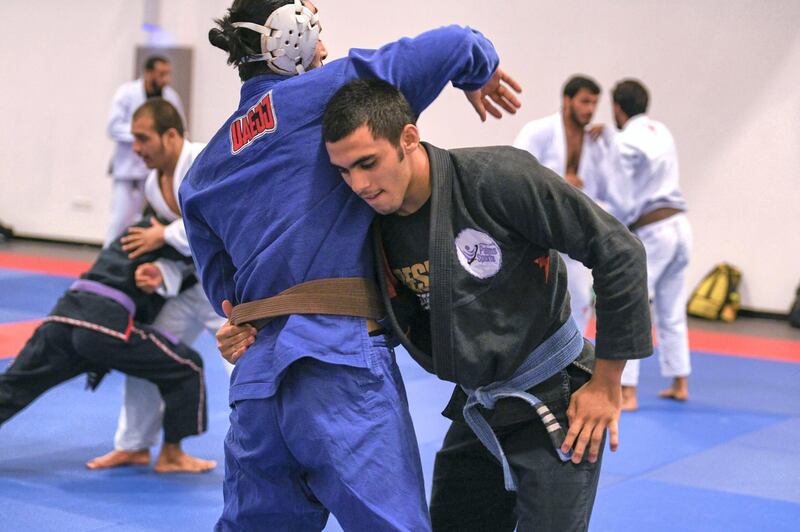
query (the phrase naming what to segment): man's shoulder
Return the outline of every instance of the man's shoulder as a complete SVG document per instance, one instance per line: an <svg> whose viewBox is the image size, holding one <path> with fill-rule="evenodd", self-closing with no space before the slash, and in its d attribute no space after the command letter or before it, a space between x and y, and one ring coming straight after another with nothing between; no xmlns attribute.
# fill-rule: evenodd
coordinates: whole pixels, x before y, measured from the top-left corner
<svg viewBox="0 0 800 532"><path fill-rule="evenodd" d="M184 149L181 154L176 172L176 177L182 182L190 171L198 157L206 146L206 143L196 142L191 142L187 140Z"/></svg>
<svg viewBox="0 0 800 532"><path fill-rule="evenodd" d="M562 120L559 113L555 113L528 122L522 127L521 131L531 134L547 132L552 132L557 125L558 120Z"/></svg>
<svg viewBox="0 0 800 532"><path fill-rule="evenodd" d="M190 153L195 159L205 147L206 147L207 143L201 142L195 142L187 141L189 146Z"/></svg>
<svg viewBox="0 0 800 532"><path fill-rule="evenodd" d="M561 116L558 112L550 115L534 120L527 122L520 130L515 140L514 145L519 148L539 153L543 146L551 141Z"/></svg>
<svg viewBox="0 0 800 532"><path fill-rule="evenodd" d="M525 203L522 199L538 194L542 185L555 180L563 181L542 165L527 151L509 146L490 146L486 147L461 148L448 151L455 169L452 188L459 191L467 209L476 214L481 212L493 219L511 221L508 217L512 212L519 214L519 206Z"/></svg>
<svg viewBox="0 0 800 532"><path fill-rule="evenodd" d="M177 103L182 105L182 101L179 93L171 86L168 85L163 88L163 98L173 103Z"/></svg>
<svg viewBox="0 0 800 532"><path fill-rule="evenodd" d="M534 160L533 156L527 151L508 145L494 145L496 146L472 147L459 148L447 150L455 162L467 165L493 163L503 166L515 164L519 162L528 162ZM492 171L490 167L486 169Z"/></svg>
<svg viewBox="0 0 800 532"><path fill-rule="evenodd" d="M528 151L505 145L477 147L460 148L448 151L456 169L457 179L463 184L480 190L486 183L492 188L498 188L498 182L510 186L540 166L536 160Z"/></svg>
<svg viewBox="0 0 800 532"><path fill-rule="evenodd" d="M135 95L141 89L143 92L143 82L141 78L125 82L118 86L116 93L116 96L126 96Z"/></svg>
<svg viewBox="0 0 800 532"><path fill-rule="evenodd" d="M617 142L625 149L647 153L654 152L658 152L674 145L674 140L668 128L662 123L652 119L645 115L640 115L631 119L631 123L616 135Z"/></svg>

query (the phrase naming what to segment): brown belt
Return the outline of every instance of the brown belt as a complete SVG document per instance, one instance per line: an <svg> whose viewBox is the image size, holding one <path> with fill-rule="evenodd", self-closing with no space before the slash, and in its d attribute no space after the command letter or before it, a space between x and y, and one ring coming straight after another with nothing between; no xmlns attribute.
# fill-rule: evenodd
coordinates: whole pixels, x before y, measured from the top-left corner
<svg viewBox="0 0 800 532"><path fill-rule="evenodd" d="M679 209L667 207L662 207L644 214L637 219L634 223L629 226L630 231L634 231L643 227L670 217L683 211Z"/></svg>
<svg viewBox="0 0 800 532"><path fill-rule="evenodd" d="M363 278L336 278L309 281L294 286L272 297L240 304L234 307L230 321L235 325L249 323L260 329L273 318L293 314L325 314L361 317L370 319L370 333L378 329L378 325L373 321L382 317L386 314L374 281Z"/></svg>

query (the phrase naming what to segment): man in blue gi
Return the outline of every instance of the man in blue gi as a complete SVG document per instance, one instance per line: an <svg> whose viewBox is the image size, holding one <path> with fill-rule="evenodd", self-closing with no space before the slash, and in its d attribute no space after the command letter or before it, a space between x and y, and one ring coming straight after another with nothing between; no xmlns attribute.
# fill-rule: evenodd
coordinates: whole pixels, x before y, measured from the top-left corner
<svg viewBox="0 0 800 532"><path fill-rule="evenodd" d="M626 227L524 151L508 147L470 148L446 151L420 141L415 114L399 90L380 80L354 80L339 90L328 105L323 120L323 134L330 159L352 190L380 215L375 225L376 263L395 283L381 283L392 329L418 363L441 378L458 384L444 414L453 421L435 463L431 511L434 530L585 530L588 526L599 477L604 435L608 428L611 450L617 450L621 375L626 361L652 354L644 248ZM598 331L596 348L583 338L570 314L566 269L560 251L591 267L597 296Z"/></svg>
<svg viewBox="0 0 800 532"><path fill-rule="evenodd" d="M213 44L227 51L243 82L240 105L196 160L180 189L182 212L199 275L210 301L221 314L225 299L238 305L268 298L309 281L373 277L368 230L374 214L347 186L330 166L321 139L321 119L325 103L340 86L357 77L378 77L400 86L417 114L432 102L449 81L464 91L481 116L501 114L486 98L512 113L519 104L504 82L517 90L517 85L498 68L498 57L490 42L476 31L451 25L374 50L352 49L347 57L318 68L327 54L319 39L320 27L315 6L297 1L237 0L208 36ZM218 530L322 530L331 510L346 530L426 530L430 528L417 447L403 388L393 354L375 323L361 317L296 311L269 321L234 371L230 393L231 427L226 442L225 503Z"/></svg>

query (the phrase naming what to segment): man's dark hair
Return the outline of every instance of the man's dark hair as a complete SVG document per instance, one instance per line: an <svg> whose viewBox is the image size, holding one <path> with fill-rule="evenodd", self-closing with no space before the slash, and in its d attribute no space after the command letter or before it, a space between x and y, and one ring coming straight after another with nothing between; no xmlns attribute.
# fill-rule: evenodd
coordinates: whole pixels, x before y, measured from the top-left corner
<svg viewBox="0 0 800 532"><path fill-rule="evenodd" d="M621 109L629 118L646 112L648 107L649 99L648 91L642 83L634 79L624 79L616 84L612 92L613 102L619 105Z"/></svg>
<svg viewBox="0 0 800 532"><path fill-rule="evenodd" d="M145 71L151 71L155 68L158 63L167 63L168 65L169 61L166 57L158 55L150 56L145 60L144 67Z"/></svg>
<svg viewBox="0 0 800 532"><path fill-rule="evenodd" d="M161 136L170 129L175 129L182 138L184 135L184 127L182 118L176 108L169 102L162 98L150 98L137 108L133 115L134 120L145 113L149 114L153 119L155 131Z"/></svg>
<svg viewBox="0 0 800 532"><path fill-rule="evenodd" d="M232 23L241 22L248 22L260 25L264 24L273 11L285 5L293 3L294 0L235 0L223 18L214 20L218 27L209 30L208 38L212 45L223 50L228 53L227 63L236 66L241 80L245 81L255 76L272 72L264 61L255 61L247 64L242 60L248 56L261 54L261 34L245 28L235 28Z"/></svg>
<svg viewBox="0 0 800 532"><path fill-rule="evenodd" d="M417 118L408 102L399 90L387 82L377 79L355 79L339 89L327 104L322 124L324 142L336 142L349 135L365 124L376 139L383 138L395 146L399 146L400 137L406 124L416 124Z"/></svg>
<svg viewBox="0 0 800 532"><path fill-rule="evenodd" d="M580 75L575 75L567 80L563 87L562 94L567 97L572 98L582 89L587 89L592 95L598 95L601 91L600 86L592 79L588 77Z"/></svg>

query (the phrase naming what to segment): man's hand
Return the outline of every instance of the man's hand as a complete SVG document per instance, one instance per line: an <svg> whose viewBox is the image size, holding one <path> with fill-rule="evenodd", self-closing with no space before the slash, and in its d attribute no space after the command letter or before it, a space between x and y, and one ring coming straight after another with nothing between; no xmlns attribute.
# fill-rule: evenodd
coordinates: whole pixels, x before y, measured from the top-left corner
<svg viewBox="0 0 800 532"><path fill-rule="evenodd" d="M128 258L134 259L148 252L156 250L160 248L164 245L164 234L165 226L158 221L155 217L151 217L151 227L147 228L141 227L131 227L126 236L122 237L121 241L123 251L129 252Z"/></svg>
<svg viewBox="0 0 800 532"><path fill-rule="evenodd" d="M514 93L521 93L521 86L501 69L497 68L491 79L480 89L473 91L465 91L465 95L479 116L483 123L486 119L487 112L498 119L502 118L502 114L500 110L492 104L489 100L495 103L509 113L514 115L521 104Z"/></svg>
<svg viewBox="0 0 800 532"><path fill-rule="evenodd" d="M217 345L222 357L233 365L255 341L257 330L251 325L236 326L229 321L216 332ZM233 307L229 300L224 300L222 304L222 309L226 316L230 319Z"/></svg>
<svg viewBox="0 0 800 532"><path fill-rule="evenodd" d="M601 136L605 128L605 124L599 123L601 124L596 124L589 126L588 133L592 141L597 141Z"/></svg>
<svg viewBox="0 0 800 532"><path fill-rule="evenodd" d="M566 181L575 187L579 189L583 189L584 183L582 179L578 175L570 173L567 173L564 177Z"/></svg>
<svg viewBox="0 0 800 532"><path fill-rule="evenodd" d="M588 461L594 464L598 459L604 430L609 429L609 446L612 452L618 449L618 422L620 414L621 395L620 388L620 378L626 360L609 360L597 359L593 376L588 383L573 394L567 411L569 429L561 448L562 452L567 453L572 449L572 462L576 464L581 462L588 448Z"/></svg>
<svg viewBox="0 0 800 532"><path fill-rule="evenodd" d="M148 294L154 293L163 283L163 276L159 267L153 263L143 263L137 267L134 276L134 278L137 288Z"/></svg>

